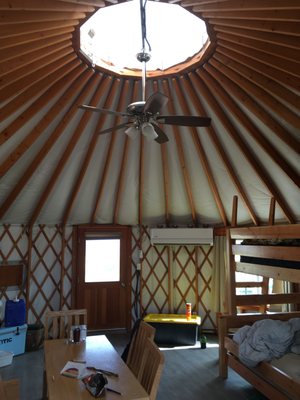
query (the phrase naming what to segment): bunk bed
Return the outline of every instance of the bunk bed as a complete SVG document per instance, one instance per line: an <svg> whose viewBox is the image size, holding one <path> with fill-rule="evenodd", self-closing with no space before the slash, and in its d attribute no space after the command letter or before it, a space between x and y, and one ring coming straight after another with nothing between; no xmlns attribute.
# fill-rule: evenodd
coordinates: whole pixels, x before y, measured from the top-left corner
<svg viewBox="0 0 300 400"><path fill-rule="evenodd" d="M243 329L250 333L250 327L255 327L262 323L266 325L270 323L284 326L293 322L298 324L296 329L300 327L300 295L299 291L300 275L300 248L297 241L300 237L300 224L289 225L240 228L232 228L227 231L228 275L228 307L229 313L218 315L219 355L219 373L222 378L228 378L228 366L234 370L268 398L274 400L300 399L300 352L296 354L290 352L294 347L288 346L285 354L280 359L260 361L249 366L242 357L242 344L236 338ZM270 278L277 279L292 283L293 292L289 293L270 294L264 289L259 295L236 295L237 284L235 281L236 271L257 275L264 277L264 282ZM289 305L291 312L267 312L266 305L273 304ZM240 307L248 307L264 307L265 312L249 313L238 313ZM295 330L293 340L300 337L300 331ZM283 366L282 360L288 360L287 367ZM291 364L296 365L296 371L291 370ZM236 255L241 256L238 262ZM237 244L238 239L241 243Z"/></svg>

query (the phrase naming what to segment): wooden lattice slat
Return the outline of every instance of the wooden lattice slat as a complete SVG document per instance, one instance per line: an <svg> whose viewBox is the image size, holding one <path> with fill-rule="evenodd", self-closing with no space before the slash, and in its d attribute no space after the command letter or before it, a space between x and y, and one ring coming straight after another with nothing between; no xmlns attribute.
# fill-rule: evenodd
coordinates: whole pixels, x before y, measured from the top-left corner
<svg viewBox="0 0 300 400"><path fill-rule="evenodd" d="M208 246L163 246L153 247L150 243L149 228L142 226L132 228L132 291L131 302L133 322L137 316L149 313L163 313L184 312L186 300L193 303L193 312L197 312L202 318L202 327L216 329L214 317L210 312L209 300L212 271L212 248ZM1 225L0 230L0 261L7 262L18 259L31 268L29 272L28 294L25 287L20 291L8 291L4 288L0 288L0 299L6 300L15 296L27 298L28 323L43 322L46 310L72 309L72 240L73 228L69 227L37 225L33 227L32 233L22 226ZM137 271L137 263L141 263L141 272ZM135 293L136 287L140 293ZM142 258L139 257L142 249ZM140 275L140 284L137 283Z"/></svg>
<svg viewBox="0 0 300 400"><path fill-rule="evenodd" d="M24 265L24 278L26 281L27 269L27 243L28 239L24 225L14 226L6 224L0 226L0 263L8 263L14 261L18 261ZM6 287L0 287L0 299L8 300L17 297L21 298L26 299L26 285L24 284L23 286L16 288L10 288L9 292Z"/></svg>

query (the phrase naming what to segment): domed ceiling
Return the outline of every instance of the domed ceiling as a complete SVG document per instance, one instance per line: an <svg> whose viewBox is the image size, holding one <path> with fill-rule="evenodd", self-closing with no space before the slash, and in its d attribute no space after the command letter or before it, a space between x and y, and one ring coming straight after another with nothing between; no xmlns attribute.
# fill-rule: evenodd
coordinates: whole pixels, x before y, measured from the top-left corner
<svg viewBox="0 0 300 400"><path fill-rule="evenodd" d="M130 103L141 100L142 80L139 74L118 74L103 68L94 68L79 50L79 26L100 8L110 6L118 1L88 0L9 0L0 3L0 144L0 220L4 223L27 224L73 224L86 223L167 226L228 226L236 210L237 224L291 223L300 222L300 96L300 0L190 0L174 2L205 21L210 38L205 54L179 70L173 69L146 78L147 97L158 91L168 96L169 100L163 112L168 115L194 115L211 117L210 127L189 127L162 125L169 141L162 144L147 140L142 134L133 140L120 129L99 136L100 131L122 123L122 116L105 113L95 113L78 108L82 103L123 112Z"/></svg>

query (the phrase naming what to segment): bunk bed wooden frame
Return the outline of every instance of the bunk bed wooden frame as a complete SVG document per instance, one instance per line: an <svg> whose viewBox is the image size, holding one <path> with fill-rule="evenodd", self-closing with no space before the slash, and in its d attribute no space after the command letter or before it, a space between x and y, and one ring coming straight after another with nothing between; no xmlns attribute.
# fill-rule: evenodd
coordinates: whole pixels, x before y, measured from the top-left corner
<svg viewBox="0 0 300 400"><path fill-rule="evenodd" d="M300 268L284 268L285 260L300 262L300 246L291 247L279 245L274 246L270 245L237 245L234 240L253 239L266 239L270 240L295 239L300 239L300 224L288 225L240 228L227 229L228 276L228 314L219 314L218 319L219 351L219 376L227 379L229 366L267 397L274 400L300 399L300 383L267 362L262 362L254 368L249 368L238 359L239 350L238 345L231 339L233 331L245 325L250 325L261 319L274 319L286 321L292 318L300 318L300 293L274 294L263 293L258 295L236 295L235 271L238 271L262 276L266 278L272 278L295 283L299 292L300 274ZM267 313L237 314L238 306L257 306L261 307L268 304L293 304L296 311L273 313ZM278 267L248 263L236 262L234 258L236 254L276 260L283 260L283 266Z"/></svg>

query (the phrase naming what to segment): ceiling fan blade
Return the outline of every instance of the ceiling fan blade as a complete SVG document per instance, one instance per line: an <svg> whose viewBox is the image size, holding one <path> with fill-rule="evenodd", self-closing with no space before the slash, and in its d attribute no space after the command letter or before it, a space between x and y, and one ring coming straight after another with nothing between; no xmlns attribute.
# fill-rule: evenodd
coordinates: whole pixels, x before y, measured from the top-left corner
<svg viewBox="0 0 300 400"><path fill-rule="evenodd" d="M154 139L157 143L161 144L166 142L170 140L168 138L167 136L162 130L160 127L153 123L152 124L152 125L154 129L158 136L158 137Z"/></svg>
<svg viewBox="0 0 300 400"><path fill-rule="evenodd" d="M168 97L161 93L159 92L155 92L157 93L152 94L147 100L144 107L144 112L147 113L156 114L166 105L168 101Z"/></svg>
<svg viewBox="0 0 300 400"><path fill-rule="evenodd" d="M100 134L104 134L118 130L129 126L129 123L128 122L118 125L114 126L110 128L105 129L97 133Z"/></svg>
<svg viewBox="0 0 300 400"><path fill-rule="evenodd" d="M97 112L110 114L114 115L118 115L124 117L130 116L127 113L110 110L97 107L86 105L80 105L79 108L84 109L82 110Z"/></svg>
<svg viewBox="0 0 300 400"><path fill-rule="evenodd" d="M157 122L165 124L184 126L205 127L206 127L210 126L211 120L212 119L208 117L190 116L158 116L156 119Z"/></svg>

